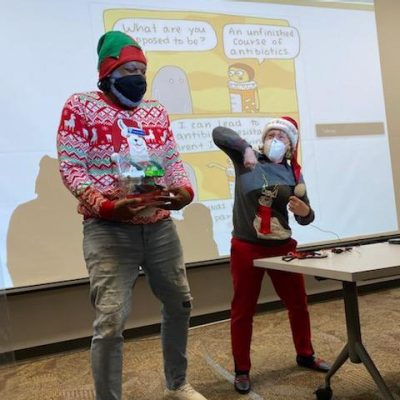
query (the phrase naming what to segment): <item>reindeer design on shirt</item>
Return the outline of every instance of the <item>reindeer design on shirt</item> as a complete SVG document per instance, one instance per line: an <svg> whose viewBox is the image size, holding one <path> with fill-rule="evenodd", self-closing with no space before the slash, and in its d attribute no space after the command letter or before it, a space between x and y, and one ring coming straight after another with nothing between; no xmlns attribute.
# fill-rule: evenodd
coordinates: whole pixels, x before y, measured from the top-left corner
<svg viewBox="0 0 400 400"><path fill-rule="evenodd" d="M69 119L68 120L64 120L64 129L72 131L74 131L75 127L75 120L76 118L74 114L71 114Z"/></svg>

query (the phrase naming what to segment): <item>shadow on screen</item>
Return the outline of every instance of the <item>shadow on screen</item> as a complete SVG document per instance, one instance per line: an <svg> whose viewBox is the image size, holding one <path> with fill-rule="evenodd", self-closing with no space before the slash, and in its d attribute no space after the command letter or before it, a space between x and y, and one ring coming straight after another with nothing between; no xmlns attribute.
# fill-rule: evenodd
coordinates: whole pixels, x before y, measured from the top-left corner
<svg viewBox="0 0 400 400"><path fill-rule="evenodd" d="M76 212L77 200L68 191L63 184L58 169L58 160L45 155L41 160L35 188L37 198L17 206L11 217L7 238L7 265L14 287L21 287L79 279L87 276L82 250L82 217ZM183 220L174 220L182 243L186 262L201 261L207 259L214 259L219 257L217 246L213 238L212 220L209 208L199 203L192 203L183 210Z"/></svg>
<svg viewBox="0 0 400 400"><path fill-rule="evenodd" d="M63 184L58 169L58 160L47 155L41 158L39 172L36 181L35 191L37 195L35 199L19 205L13 212L10 222L7 239L7 265L14 287L26 286L77 279L87 276L84 264L82 250L82 217L76 212L77 200L68 191Z"/></svg>
<svg viewBox="0 0 400 400"><path fill-rule="evenodd" d="M219 258L218 248L213 235L213 223L210 211L206 206L200 203L192 203L183 209L183 220L178 220L174 219L184 252L184 256L185 262L190 262L214 259Z"/></svg>

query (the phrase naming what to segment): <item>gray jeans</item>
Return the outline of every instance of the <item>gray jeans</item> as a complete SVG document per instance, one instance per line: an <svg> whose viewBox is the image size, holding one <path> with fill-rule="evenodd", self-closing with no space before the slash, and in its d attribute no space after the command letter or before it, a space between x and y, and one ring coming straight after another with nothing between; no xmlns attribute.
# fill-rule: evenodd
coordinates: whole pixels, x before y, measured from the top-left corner
<svg viewBox="0 0 400 400"><path fill-rule="evenodd" d="M174 225L171 220L164 220L154 224L142 225L135 225L95 219L90 219L84 222L84 234L83 249L90 280L90 290L91 300L96 312L91 349L91 363L96 392L96 400L120 400L122 391L122 378L123 332L125 323L130 311L132 289L139 274L139 265L143 268L153 293L162 303L162 322L161 334L166 382L168 389L175 389L185 383L187 364L186 351L187 337L191 307L191 296L182 255L182 248Z"/></svg>

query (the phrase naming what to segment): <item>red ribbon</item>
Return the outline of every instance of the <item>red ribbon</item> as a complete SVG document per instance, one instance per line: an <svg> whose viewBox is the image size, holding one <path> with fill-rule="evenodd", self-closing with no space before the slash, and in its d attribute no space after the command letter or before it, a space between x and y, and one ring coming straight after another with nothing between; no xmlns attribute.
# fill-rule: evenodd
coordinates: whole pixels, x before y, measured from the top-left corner
<svg viewBox="0 0 400 400"><path fill-rule="evenodd" d="M259 232L263 234L267 234L271 233L271 207L266 206L262 205L258 205L257 214L260 218L261 219Z"/></svg>

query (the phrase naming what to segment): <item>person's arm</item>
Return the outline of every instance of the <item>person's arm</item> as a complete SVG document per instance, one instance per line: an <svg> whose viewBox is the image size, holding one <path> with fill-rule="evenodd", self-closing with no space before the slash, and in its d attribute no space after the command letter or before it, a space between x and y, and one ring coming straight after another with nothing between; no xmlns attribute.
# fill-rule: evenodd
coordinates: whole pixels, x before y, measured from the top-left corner
<svg viewBox="0 0 400 400"><path fill-rule="evenodd" d="M164 176L170 196L158 196L157 199L162 201L166 201L167 203L160 206L160 208L172 210L180 210L191 202L194 197L194 192L190 181L184 168L170 124L168 115L165 116L168 122L167 132L167 137L164 145L163 146L163 166L165 170L165 176Z"/></svg>
<svg viewBox="0 0 400 400"><path fill-rule="evenodd" d="M87 153L89 146L89 139L85 137L84 132L88 130L86 124L83 106L79 101L78 95L73 95L66 102L63 109L57 135L57 148L60 172L64 184L75 197L88 209L96 216L106 218L111 216L113 207L113 203L102 195L94 186L88 174L87 167Z"/></svg>
<svg viewBox="0 0 400 400"><path fill-rule="evenodd" d="M229 128L219 126L213 129L212 136L214 143L218 147L228 155L232 161L240 164L244 164L246 152L251 158L251 153L253 154L255 159L254 151L251 148L250 144L245 140L240 137L238 133L233 130Z"/></svg>

